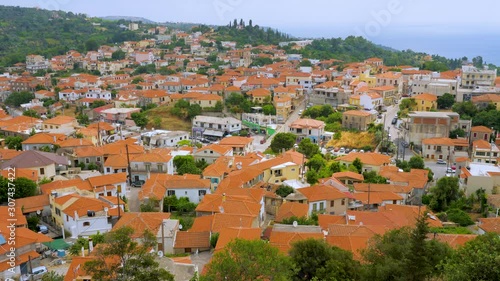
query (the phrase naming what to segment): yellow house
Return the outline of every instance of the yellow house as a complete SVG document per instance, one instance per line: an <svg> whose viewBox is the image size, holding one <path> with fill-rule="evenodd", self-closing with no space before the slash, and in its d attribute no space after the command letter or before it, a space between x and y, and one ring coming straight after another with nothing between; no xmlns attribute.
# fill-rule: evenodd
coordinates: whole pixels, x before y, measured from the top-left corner
<svg viewBox="0 0 500 281"><path fill-rule="evenodd" d="M437 96L434 95L430 93L423 93L418 95L414 96L414 99L416 103L416 111L427 111L436 110L437 108Z"/></svg>
<svg viewBox="0 0 500 281"><path fill-rule="evenodd" d="M292 160L294 159L286 154L282 156L277 156L276 158L267 160L254 165L249 166L262 171L263 175L262 181L268 183L274 183L279 184L287 180L298 180L300 177L300 165Z"/></svg>
<svg viewBox="0 0 500 281"><path fill-rule="evenodd" d="M382 86L371 88L372 91L378 93L381 97L382 95L384 105L389 106L395 104L395 100L399 100L399 96L396 87L389 85L385 86Z"/></svg>
<svg viewBox="0 0 500 281"><path fill-rule="evenodd" d="M358 107L356 108L361 108L360 99L360 95L351 95L349 98L349 105L354 106Z"/></svg>
<svg viewBox="0 0 500 281"><path fill-rule="evenodd" d="M199 107L206 108L215 107L218 101L222 103L222 97L216 94L202 94L197 97L190 100L190 104L197 104L201 106Z"/></svg>
<svg viewBox="0 0 500 281"><path fill-rule="evenodd" d="M364 82L368 84L366 85L371 88L376 86L377 82L377 77L374 76L370 76L369 70L367 74L366 72L360 73L359 78L358 78L360 82Z"/></svg>
<svg viewBox="0 0 500 281"><path fill-rule="evenodd" d="M247 92L247 95L251 97L253 102L257 104L261 104L265 102L266 98L270 100L271 96L271 91L267 89L262 88L258 88Z"/></svg>
<svg viewBox="0 0 500 281"><path fill-rule="evenodd" d="M275 96L274 99L274 106L276 109L276 114L278 119L282 120L286 120L288 117L291 111L292 105L292 99L288 96Z"/></svg>

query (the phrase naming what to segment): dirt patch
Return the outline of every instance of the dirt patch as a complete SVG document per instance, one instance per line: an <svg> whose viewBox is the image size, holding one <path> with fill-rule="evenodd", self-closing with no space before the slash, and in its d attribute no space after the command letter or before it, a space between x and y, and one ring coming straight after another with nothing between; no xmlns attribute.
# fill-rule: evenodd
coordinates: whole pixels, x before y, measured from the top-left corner
<svg viewBox="0 0 500 281"><path fill-rule="evenodd" d="M171 106L161 106L156 108L152 109L147 112L147 115L149 119L149 123L147 127L150 128L154 127L156 129L160 129L174 131L191 131L192 124L188 121L179 118L170 114L170 110ZM155 118L158 117L161 119L161 126L157 127L155 123Z"/></svg>
<svg viewBox="0 0 500 281"><path fill-rule="evenodd" d="M341 132L341 138L338 140L333 139L326 145L328 146L337 147L341 147L355 149L362 149L368 146L372 146L372 151L376 146L375 136L373 133L363 132L358 133L348 132Z"/></svg>

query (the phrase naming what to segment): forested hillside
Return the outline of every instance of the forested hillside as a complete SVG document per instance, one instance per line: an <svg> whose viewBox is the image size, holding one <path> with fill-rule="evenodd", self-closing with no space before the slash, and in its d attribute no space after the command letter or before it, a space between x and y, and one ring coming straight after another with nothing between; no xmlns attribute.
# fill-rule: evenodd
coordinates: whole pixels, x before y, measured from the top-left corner
<svg viewBox="0 0 500 281"><path fill-rule="evenodd" d="M25 61L25 55L34 53L43 55L49 57L62 54L71 49L82 51L86 51L90 48L94 48L100 44L108 44L116 42L121 42L125 40L136 40L141 38L135 33L120 29L117 22L104 21L100 19L88 18L84 15L80 14L68 13L60 11L50 11L33 8L26 8L7 6L0 6L0 65L3 66Z"/></svg>

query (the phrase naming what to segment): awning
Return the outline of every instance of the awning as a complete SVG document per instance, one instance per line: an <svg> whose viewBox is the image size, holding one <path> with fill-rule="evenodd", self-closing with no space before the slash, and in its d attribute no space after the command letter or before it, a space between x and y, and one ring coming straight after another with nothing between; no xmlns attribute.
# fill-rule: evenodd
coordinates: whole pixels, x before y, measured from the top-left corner
<svg viewBox="0 0 500 281"><path fill-rule="evenodd" d="M205 130L203 133L203 135L207 135L212 136L222 137L224 133L219 131L211 130Z"/></svg>
<svg viewBox="0 0 500 281"><path fill-rule="evenodd" d="M69 244L64 241L64 239L55 239L51 242L48 242L42 243L46 246L53 250L64 250L69 248L70 246Z"/></svg>

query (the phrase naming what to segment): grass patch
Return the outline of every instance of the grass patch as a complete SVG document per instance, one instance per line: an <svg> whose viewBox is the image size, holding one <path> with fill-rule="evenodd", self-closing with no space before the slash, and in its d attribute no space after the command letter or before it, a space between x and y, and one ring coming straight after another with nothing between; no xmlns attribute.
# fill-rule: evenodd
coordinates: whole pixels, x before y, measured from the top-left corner
<svg viewBox="0 0 500 281"><path fill-rule="evenodd" d="M451 234L473 234L471 230L470 230L466 227L455 227L445 228L441 228L433 227L435 228L430 228L430 232L432 233Z"/></svg>
<svg viewBox="0 0 500 281"><path fill-rule="evenodd" d="M365 132L353 133L355 132L341 132L341 137L339 140L333 139L326 146L341 147L356 149L362 149L368 146L371 146L373 150L377 145L375 141L375 136L373 133Z"/></svg>

